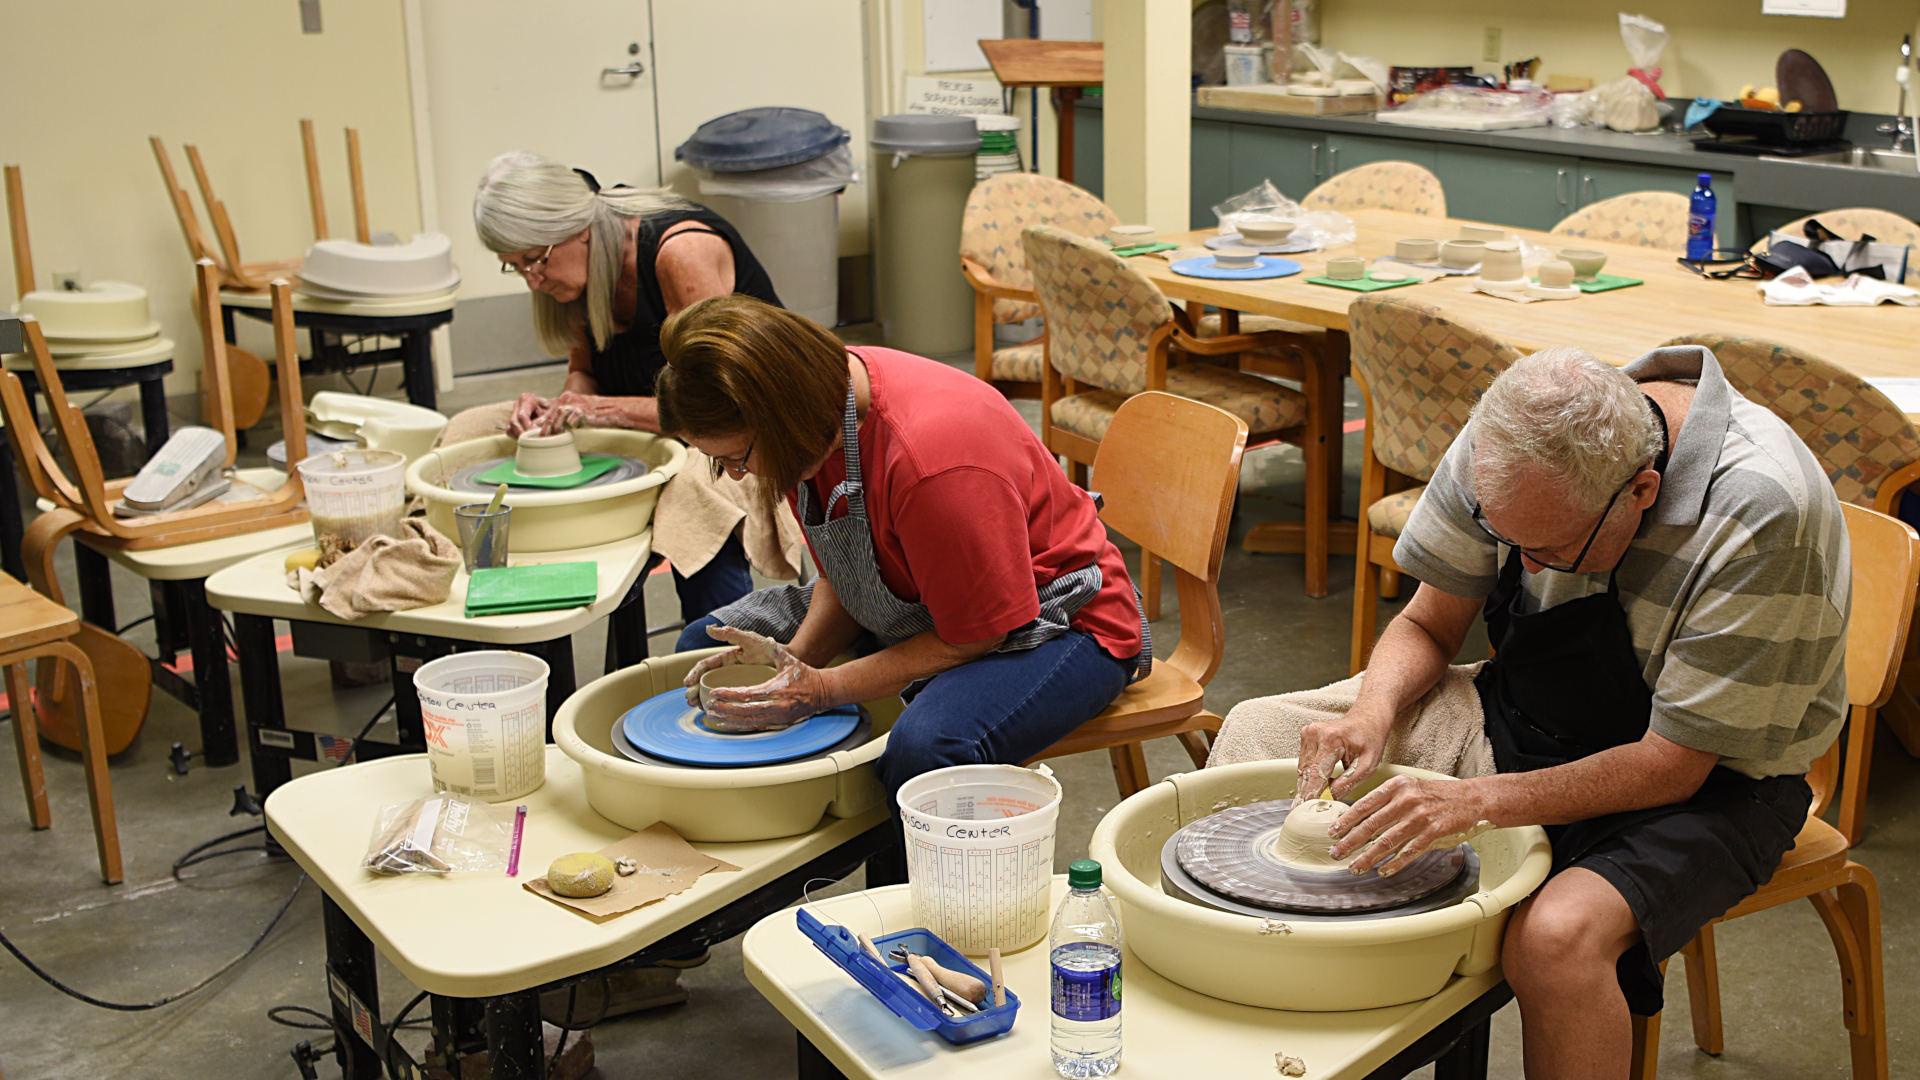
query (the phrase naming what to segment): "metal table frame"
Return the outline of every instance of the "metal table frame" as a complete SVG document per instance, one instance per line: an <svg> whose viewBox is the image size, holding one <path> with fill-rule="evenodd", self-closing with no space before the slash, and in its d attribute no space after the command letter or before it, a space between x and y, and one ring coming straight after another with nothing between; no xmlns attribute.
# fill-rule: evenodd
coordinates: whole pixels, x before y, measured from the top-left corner
<svg viewBox="0 0 1920 1080"><path fill-rule="evenodd" d="M452 321L455 311L450 305L446 310L417 314L382 316L356 315L297 309L293 313L294 325L310 331L312 355L302 359L303 366L320 373L345 370L362 364L396 360L402 364L404 384L410 403L432 409L437 408L437 390L431 352L431 332ZM270 309L222 303L223 334L229 343L236 343L236 313L262 321L271 320ZM348 350L341 339L350 336L376 336L397 337L402 341L399 347L356 352Z"/></svg>

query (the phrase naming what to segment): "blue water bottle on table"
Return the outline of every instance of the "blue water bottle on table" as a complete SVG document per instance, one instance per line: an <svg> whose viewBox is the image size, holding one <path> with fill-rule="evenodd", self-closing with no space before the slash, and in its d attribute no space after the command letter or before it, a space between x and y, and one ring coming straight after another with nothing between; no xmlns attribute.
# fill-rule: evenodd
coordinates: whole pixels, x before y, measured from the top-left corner
<svg viewBox="0 0 1920 1080"><path fill-rule="evenodd" d="M1119 1069L1121 1056L1122 938L1118 912L1111 896L1103 890L1101 865L1085 858L1069 865L1069 892L1058 909L1048 937L1051 963L1051 1054L1054 1067L1062 1078L1109 1077Z"/></svg>
<svg viewBox="0 0 1920 1080"><path fill-rule="evenodd" d="M1697 185L1690 198L1686 260L1693 262L1704 262L1712 259L1714 250L1716 198L1711 186L1712 178L1707 172L1697 175Z"/></svg>

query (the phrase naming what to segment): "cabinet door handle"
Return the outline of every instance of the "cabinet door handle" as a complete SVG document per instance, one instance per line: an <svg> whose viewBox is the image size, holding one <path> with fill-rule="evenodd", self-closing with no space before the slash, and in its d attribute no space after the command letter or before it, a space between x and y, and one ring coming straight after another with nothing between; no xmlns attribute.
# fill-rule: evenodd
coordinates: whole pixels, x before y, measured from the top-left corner
<svg viewBox="0 0 1920 1080"><path fill-rule="evenodd" d="M1329 175L1337 174L1339 170L1338 161L1338 146L1329 146L1328 150L1329 164Z"/></svg>
<svg viewBox="0 0 1920 1080"><path fill-rule="evenodd" d="M1322 146L1319 142L1314 142L1310 144L1311 150L1311 169L1312 175L1316 182L1322 178L1320 158Z"/></svg>
<svg viewBox="0 0 1920 1080"><path fill-rule="evenodd" d="M1568 170L1564 168L1559 168L1556 174L1556 199L1559 206L1567 206L1569 202L1566 186L1566 181L1568 177Z"/></svg>

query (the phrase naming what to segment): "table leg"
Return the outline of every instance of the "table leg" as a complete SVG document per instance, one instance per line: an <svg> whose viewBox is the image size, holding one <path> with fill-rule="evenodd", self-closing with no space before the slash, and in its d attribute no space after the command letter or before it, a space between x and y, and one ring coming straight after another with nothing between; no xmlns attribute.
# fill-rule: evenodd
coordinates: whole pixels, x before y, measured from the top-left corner
<svg viewBox="0 0 1920 1080"><path fill-rule="evenodd" d="M186 601L181 583L172 581L155 581L148 584L154 617L157 658L163 663L171 664L177 654L187 643L185 630L188 618Z"/></svg>
<svg viewBox="0 0 1920 1080"><path fill-rule="evenodd" d="M1069 183L1074 181L1075 123L1075 104L1081 96L1081 89L1077 87L1054 87L1051 92L1052 101L1055 109L1057 173L1059 179ZM1037 170L1039 165L1036 161L1032 166Z"/></svg>
<svg viewBox="0 0 1920 1080"><path fill-rule="evenodd" d="M198 691L202 740L201 757L211 767L235 764L239 759L224 623L221 614L212 608L206 599L204 578L182 582L180 590L186 611L187 630L194 664L194 682Z"/></svg>
<svg viewBox="0 0 1920 1080"><path fill-rule="evenodd" d="M73 547L75 566L81 598L81 614L85 620L112 633L117 633L118 629L110 575L110 564L104 555L82 543L76 542Z"/></svg>
<svg viewBox="0 0 1920 1080"><path fill-rule="evenodd" d="M0 440L0 569L23 583L27 579L21 549L24 526L17 475L10 440Z"/></svg>
<svg viewBox="0 0 1920 1080"><path fill-rule="evenodd" d="M346 1080L378 1080L384 1071L371 1041L379 1037L377 970L372 942L331 898L323 895L323 919L331 1012L337 1028L342 1034L336 1040L335 1054Z"/></svg>
<svg viewBox="0 0 1920 1080"><path fill-rule="evenodd" d="M283 733L286 727L272 618L236 613L234 617L236 645L242 682L242 693L247 725L250 766L255 792L262 800L279 786L291 780L291 765L288 757L268 752L263 744L271 733Z"/></svg>
<svg viewBox="0 0 1920 1080"><path fill-rule="evenodd" d="M404 381L409 402L431 409L437 408L437 390L431 352L431 331L411 330L402 335Z"/></svg>
<svg viewBox="0 0 1920 1080"><path fill-rule="evenodd" d="M651 568L658 556L651 559L622 602L609 617L608 639L603 674L607 674L636 665L649 656L644 590Z"/></svg>
<svg viewBox="0 0 1920 1080"><path fill-rule="evenodd" d="M551 742L553 738L552 722L559 709L578 687L571 636L536 645L533 651L548 663L550 671L547 689L546 714L546 741Z"/></svg>
<svg viewBox="0 0 1920 1080"><path fill-rule="evenodd" d="M545 1071L545 1055L538 991L526 990L486 1000L484 1023L490 1058L492 1080L541 1080Z"/></svg>
<svg viewBox="0 0 1920 1080"><path fill-rule="evenodd" d="M1462 1034L1454 1044L1435 1061L1435 1080L1485 1080L1488 1074L1490 1035L1490 1019L1483 1019Z"/></svg>
<svg viewBox="0 0 1920 1080"><path fill-rule="evenodd" d="M221 311L223 339L229 344L237 344L235 310L231 307L223 306Z"/></svg>
<svg viewBox="0 0 1920 1080"><path fill-rule="evenodd" d="M484 1015L483 1002L477 999L446 997L432 994L429 999L434 1040L428 1059L429 1066L436 1066L458 1076L460 1058L464 1054L484 1047L483 1019Z"/></svg>
<svg viewBox="0 0 1920 1080"><path fill-rule="evenodd" d="M149 459L158 454L170 435L170 423L165 394L164 380L159 379L149 379L139 383L139 388L144 438Z"/></svg>
<svg viewBox="0 0 1920 1080"><path fill-rule="evenodd" d="M845 1075L816 1047L802 1033L796 1032L797 1050L797 1080L846 1080Z"/></svg>

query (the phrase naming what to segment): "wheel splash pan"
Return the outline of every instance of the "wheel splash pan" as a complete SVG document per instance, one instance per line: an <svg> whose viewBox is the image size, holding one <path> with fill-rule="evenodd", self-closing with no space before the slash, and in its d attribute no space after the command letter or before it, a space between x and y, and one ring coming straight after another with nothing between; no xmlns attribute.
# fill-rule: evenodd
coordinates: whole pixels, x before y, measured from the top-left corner
<svg viewBox="0 0 1920 1080"><path fill-rule="evenodd" d="M1284 759L1212 768L1173 776L1122 801L1102 819L1091 838L1089 856L1102 864L1105 882L1121 905L1128 946L1136 958L1170 981L1211 997L1257 1007L1298 1011L1349 1011L1402 1004L1432 996L1454 975L1480 974L1498 963L1500 942L1509 910L1544 881L1552 858L1544 831L1534 826L1489 831L1470 841L1479 861L1479 886L1474 892L1444 907L1386 918L1293 919L1282 912L1266 917L1210 909L1168 893L1162 885L1162 852L1171 836L1184 825L1229 807L1274 799L1295 788L1295 761ZM1385 765L1353 797L1400 773L1438 778L1436 773Z"/></svg>

